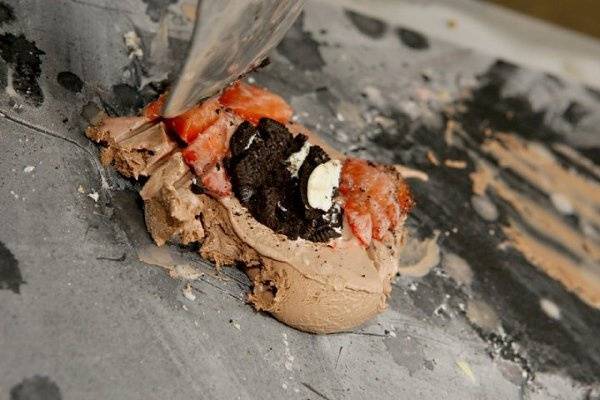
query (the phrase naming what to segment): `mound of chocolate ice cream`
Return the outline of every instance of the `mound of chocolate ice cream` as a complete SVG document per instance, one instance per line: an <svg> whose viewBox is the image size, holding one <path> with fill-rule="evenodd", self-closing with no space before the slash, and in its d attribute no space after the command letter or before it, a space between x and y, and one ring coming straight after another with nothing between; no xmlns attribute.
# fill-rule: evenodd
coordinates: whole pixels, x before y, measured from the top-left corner
<svg viewBox="0 0 600 400"><path fill-rule="evenodd" d="M334 202L328 211L311 207L307 197L307 186L310 175L317 166L330 160L329 156L319 146L313 145L309 147L306 136L300 134L294 137L285 126L274 120L263 118L256 127L247 122L242 123L233 135L230 142L231 157L226 164L236 197L250 212L255 219L278 233L282 234L293 240L299 237L315 242L325 242L341 235L342 217L341 207Z"/></svg>

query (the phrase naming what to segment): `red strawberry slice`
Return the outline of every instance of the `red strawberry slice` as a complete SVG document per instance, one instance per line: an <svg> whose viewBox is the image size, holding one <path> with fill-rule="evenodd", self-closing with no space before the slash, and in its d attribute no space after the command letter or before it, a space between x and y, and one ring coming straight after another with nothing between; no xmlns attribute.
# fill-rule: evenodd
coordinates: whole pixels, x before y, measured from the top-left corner
<svg viewBox="0 0 600 400"><path fill-rule="evenodd" d="M371 239L382 240L387 231L396 228L402 213L406 214L412 206L412 197L408 187L402 178L383 168L371 164L363 160L349 159L343 164L340 187L340 192L344 200L344 208L347 219L354 234L364 245L369 246Z"/></svg>
<svg viewBox="0 0 600 400"><path fill-rule="evenodd" d="M284 124L288 122L293 113L291 107L286 103L284 99L277 95L257 86L238 81L224 90L219 100L222 105L229 108L244 119L256 125L261 118L271 118Z"/></svg>
<svg viewBox="0 0 600 400"><path fill-rule="evenodd" d="M371 217L369 213L361 209L359 205L355 203L347 203L344 208L346 218L354 234L363 245L368 246L372 239L372 230L373 230Z"/></svg>
<svg viewBox="0 0 600 400"><path fill-rule="evenodd" d="M219 114L221 111L221 107L217 99L209 99L195 106L183 114L167 120L167 124L172 131L176 132L183 141L187 143L191 143L204 131L217 121Z"/></svg>
<svg viewBox="0 0 600 400"><path fill-rule="evenodd" d="M224 197L232 195L232 186L229 178L226 173L225 169L221 164L216 164L201 178L201 182L204 189L208 192L214 196L219 197Z"/></svg>
<svg viewBox="0 0 600 400"><path fill-rule="evenodd" d="M240 121L236 117L222 111L217 120L203 132L187 147L182 152L184 159L188 165L193 168L196 174L201 177L225 157L228 151L229 140Z"/></svg>
<svg viewBox="0 0 600 400"><path fill-rule="evenodd" d="M166 100L166 94L162 93L157 99L150 103L144 108L143 115L150 120L154 120L160 118L161 118L160 112L162 109Z"/></svg>

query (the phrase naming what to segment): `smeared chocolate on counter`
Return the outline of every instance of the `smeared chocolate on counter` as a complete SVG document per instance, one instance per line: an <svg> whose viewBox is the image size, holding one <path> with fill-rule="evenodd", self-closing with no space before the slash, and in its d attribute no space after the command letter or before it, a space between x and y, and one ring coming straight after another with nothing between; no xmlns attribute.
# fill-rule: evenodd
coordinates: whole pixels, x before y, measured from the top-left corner
<svg viewBox="0 0 600 400"><path fill-rule="evenodd" d="M31 378L25 379L10 390L10 400L61 400L62 398L60 388L51 380L48 377L36 375Z"/></svg>
<svg viewBox="0 0 600 400"><path fill-rule="evenodd" d="M3 2L0 2L0 25L2 25L6 23L11 23L15 20L15 16L13 8L9 5Z"/></svg>
<svg viewBox="0 0 600 400"><path fill-rule="evenodd" d="M111 100L103 104L110 115L117 116L131 115L136 113L144 104L144 99L138 90L129 84L121 83L122 84L113 85Z"/></svg>
<svg viewBox="0 0 600 400"><path fill-rule="evenodd" d="M427 37L418 32L405 28L397 28L397 33L402 43L406 46L411 48L415 50L425 50L429 48L429 41Z"/></svg>
<svg viewBox="0 0 600 400"><path fill-rule="evenodd" d="M377 39L383 37L383 36L387 30L387 24L383 21L379 19L372 17L350 10L345 10L345 14L353 24L359 31L365 35L369 36L370 38Z"/></svg>
<svg viewBox="0 0 600 400"><path fill-rule="evenodd" d="M7 247L0 241L0 289L6 289L11 290L15 293L20 293L20 285L25 283L23 279L18 265L18 261Z"/></svg>
<svg viewBox="0 0 600 400"><path fill-rule="evenodd" d="M311 173L320 164L330 160L328 156L319 146L312 146L298 173L298 177L293 177L288 168L287 161L290 155L300 150L307 139L304 135L293 136L285 126L273 120L263 118L256 128L248 122L242 123L233 135L230 143L232 155L226 164L231 178L235 194L242 204L250 211L254 218L274 231L285 235L292 240L299 237L316 242L324 242L335 237L339 237L342 220L340 207L336 205L326 212L310 207L306 197L306 184Z"/></svg>
<svg viewBox="0 0 600 400"><path fill-rule="evenodd" d="M83 88L83 81L75 74L69 71L63 71L58 73L57 77L57 81L61 86L70 91L76 93L80 92Z"/></svg>
<svg viewBox="0 0 600 400"><path fill-rule="evenodd" d="M38 83L41 72L41 57L45 52L37 48L35 42L27 40L23 34L17 36L11 33L0 34L0 57L7 63L12 66L12 83L14 90L28 102L34 106L38 107L43 103L44 97L42 90Z"/></svg>

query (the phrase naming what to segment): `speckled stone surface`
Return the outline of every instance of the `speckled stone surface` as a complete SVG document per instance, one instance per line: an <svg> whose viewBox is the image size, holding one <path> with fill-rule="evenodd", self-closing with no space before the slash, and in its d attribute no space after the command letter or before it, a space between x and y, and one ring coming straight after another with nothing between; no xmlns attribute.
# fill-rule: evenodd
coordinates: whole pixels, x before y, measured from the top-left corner
<svg viewBox="0 0 600 400"><path fill-rule="evenodd" d="M560 164L598 182L600 94L596 91L468 51L414 31L318 1L309 1L304 13L271 57L272 64L251 78L288 98L299 120L345 152L383 162L398 162L428 173L430 181L411 180L418 206L407 223L416 245L436 236L442 261L423 278L398 277L387 312L352 332L321 337L298 332L251 308L243 299L250 283L240 271L228 267L218 273L189 249L170 246L169 251L205 274L191 283L196 300L183 297L184 282L170 278L164 269L139 262L137 252L150 244L135 184L100 166L97 148L82 135L87 118L101 108L114 115L133 114L159 91L185 53L185 41L192 27L187 6L171 0L55 0L50 8L45 0L5 1L0 9L0 232L0 399L221 399L395 399L596 399L600 373L600 314L509 246L501 231L515 211L495 197L474 199L469 176L481 154L477 137L479 130L509 131L526 140L575 148L587 164L560 157ZM575 214L560 218L597 245L597 227L583 224ZM457 146L448 146L445 136L449 119L460 124L466 132ZM518 190L538 203L551 204L544 194L508 175ZM143 55L127 52L122 35L137 31ZM434 165L428 152L440 158L465 161L464 169ZM586 266L594 277L600 269L597 260Z"/></svg>

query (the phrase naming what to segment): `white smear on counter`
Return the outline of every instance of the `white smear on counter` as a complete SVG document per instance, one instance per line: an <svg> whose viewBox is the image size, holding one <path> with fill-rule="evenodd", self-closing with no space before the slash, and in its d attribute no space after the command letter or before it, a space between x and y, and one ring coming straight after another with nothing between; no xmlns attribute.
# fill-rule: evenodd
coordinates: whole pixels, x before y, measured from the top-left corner
<svg viewBox="0 0 600 400"><path fill-rule="evenodd" d="M568 197L561 193L553 193L550 195L550 199L556 209L560 212L565 215L570 215L574 213L574 209L572 204Z"/></svg>
<svg viewBox="0 0 600 400"><path fill-rule="evenodd" d="M540 306L543 312L549 317L555 320L560 320L561 316L561 310L559 306L557 304L550 300L546 298L542 298L541 300L540 298Z"/></svg>
<svg viewBox="0 0 600 400"><path fill-rule="evenodd" d="M124 41L128 51L129 58L142 58L144 54L141 45L141 40L137 33L133 30L127 32L123 35Z"/></svg>
<svg viewBox="0 0 600 400"><path fill-rule="evenodd" d="M183 289L183 294L185 298L191 301L195 301L196 297L196 296L193 292L192 286L190 284L186 284L184 288Z"/></svg>
<svg viewBox="0 0 600 400"><path fill-rule="evenodd" d="M473 274L472 270L470 266L464 259L457 255L453 253L448 253L443 256L442 266L444 270L447 274L449 276L460 285L469 286L471 285L473 278Z"/></svg>
<svg viewBox="0 0 600 400"><path fill-rule="evenodd" d="M471 197L471 204L473 208L479 216L483 219L487 221L495 221L498 217L498 211L496 206L488 197L484 196L475 195Z"/></svg>
<svg viewBox="0 0 600 400"><path fill-rule="evenodd" d="M99 198L99 193L95 192L97 191L93 191L87 195L89 197L95 201L93 202L98 202Z"/></svg>

